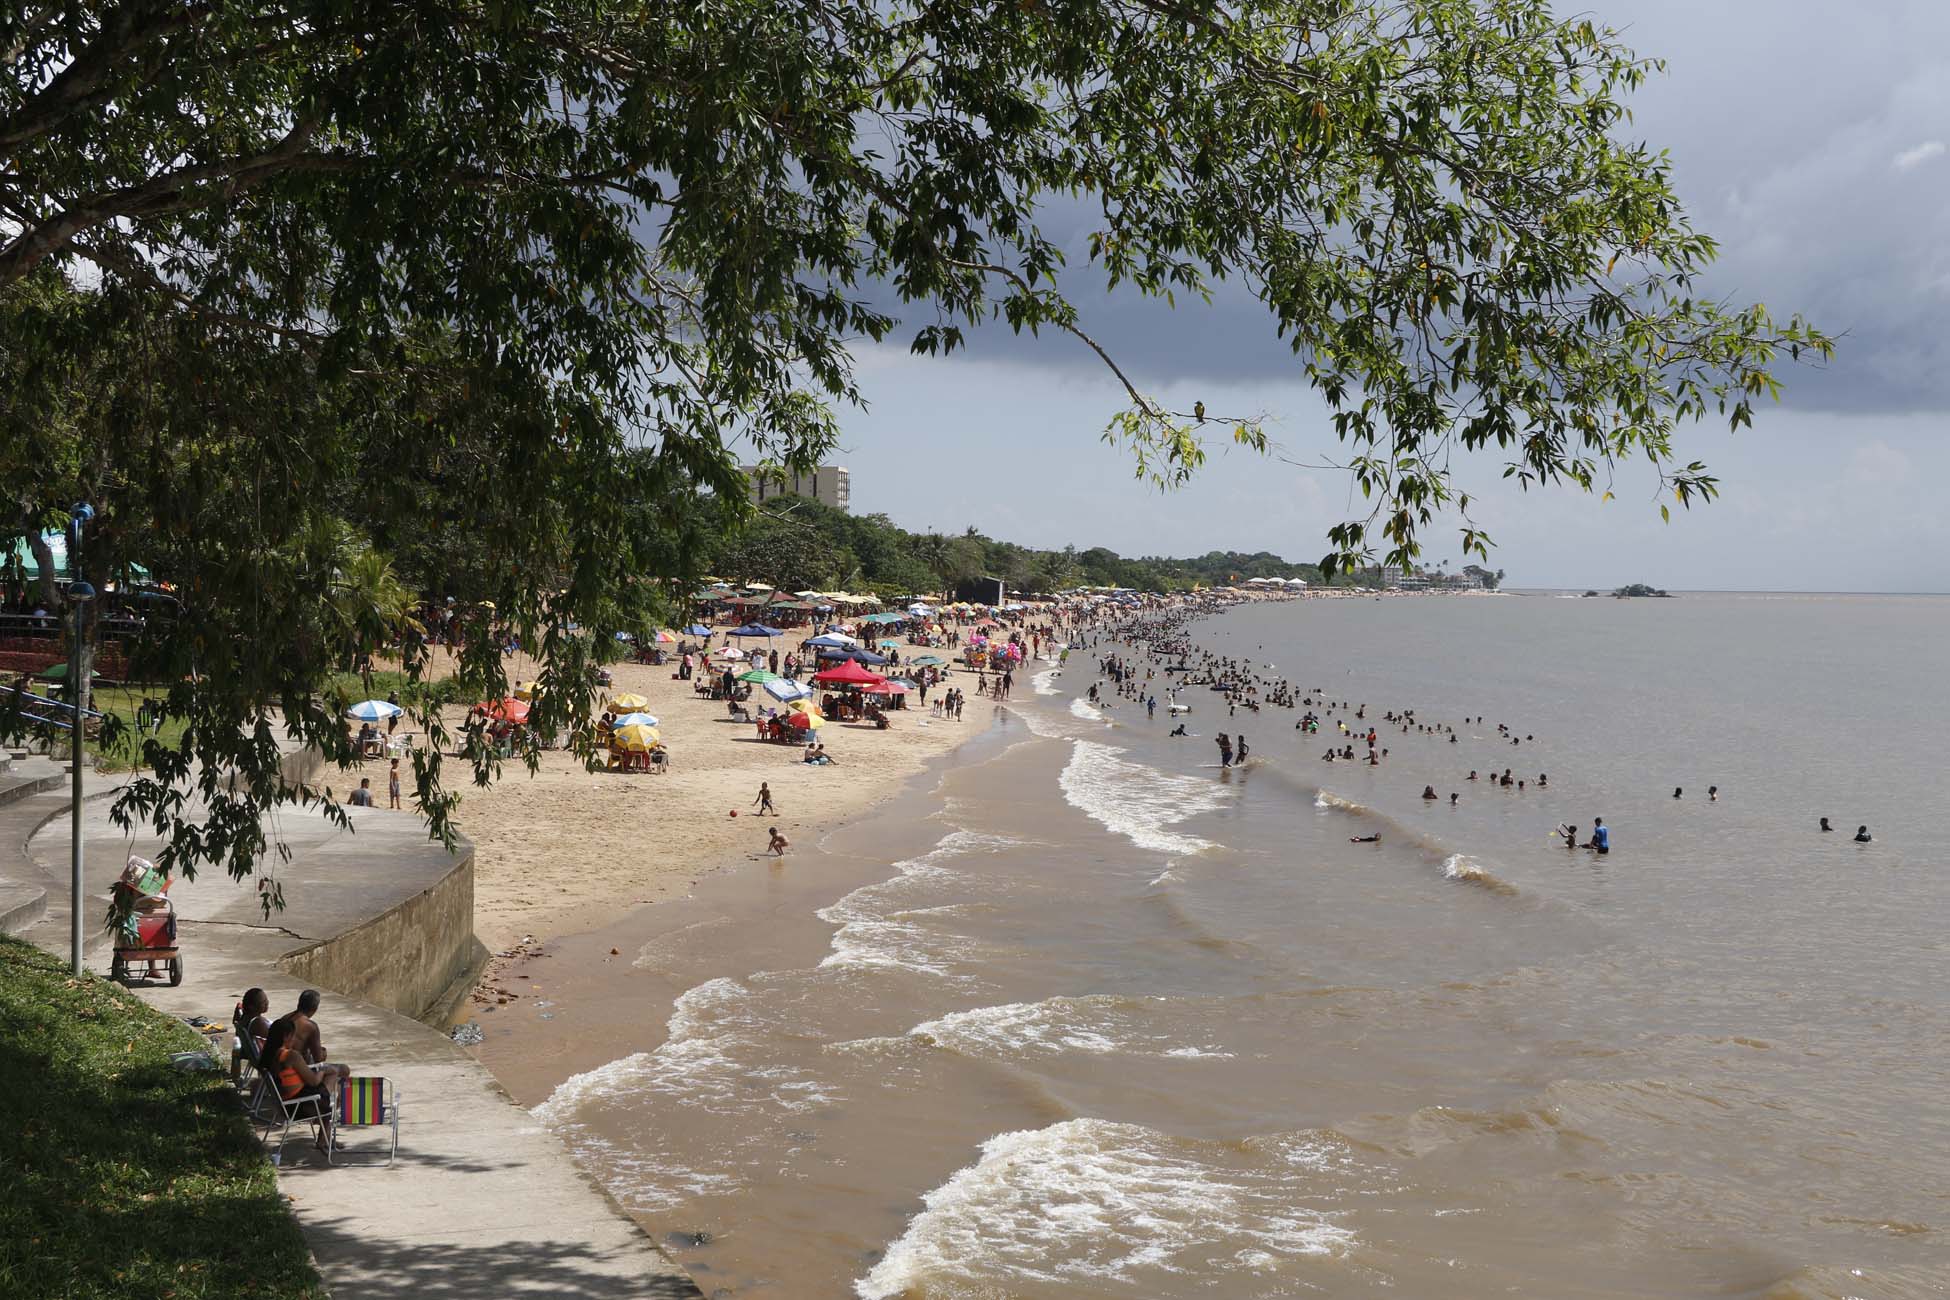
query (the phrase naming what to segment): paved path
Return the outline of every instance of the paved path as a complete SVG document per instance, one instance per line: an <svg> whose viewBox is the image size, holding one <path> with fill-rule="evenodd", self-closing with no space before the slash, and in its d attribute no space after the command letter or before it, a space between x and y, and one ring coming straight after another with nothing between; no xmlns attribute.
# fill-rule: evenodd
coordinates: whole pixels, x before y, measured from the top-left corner
<svg viewBox="0 0 1950 1300"><path fill-rule="evenodd" d="M390 1012L326 992L319 1020L331 1058L394 1080L402 1100L399 1161L392 1167L327 1167L306 1135L287 1144L279 1178L335 1298L412 1296L416 1300L484 1300L500 1296L701 1298L696 1286L576 1166L561 1142L509 1099L486 1070L437 1031ZM266 922L251 890L214 874L174 886L186 972L182 987L136 985L136 992L162 1010L227 1020L246 986L265 987L276 1015L293 1007L300 987L276 965L280 956L315 938L331 937L425 889L452 865L443 850L427 844L417 818L376 810L353 810L355 833L347 835L319 819L287 815L278 830L294 856L280 871L289 907ZM65 795L37 795L0 807L0 876L28 889L47 888L47 917L23 936L61 954L67 953L67 822L64 817L23 847L34 821L66 807ZM84 808L85 872L92 907L106 907L107 890L132 847L93 793ZM351 1158L381 1142L374 1130L348 1133ZM93 946L92 966L106 969L106 951Z"/></svg>

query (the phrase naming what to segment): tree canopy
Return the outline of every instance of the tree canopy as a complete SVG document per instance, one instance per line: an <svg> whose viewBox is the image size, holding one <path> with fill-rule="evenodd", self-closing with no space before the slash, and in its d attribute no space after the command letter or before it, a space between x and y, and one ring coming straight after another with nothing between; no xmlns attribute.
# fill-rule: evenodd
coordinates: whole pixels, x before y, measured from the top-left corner
<svg viewBox="0 0 1950 1300"><path fill-rule="evenodd" d="M940 353L990 319L1094 350L1125 385L1129 406L1106 429L1143 477L1167 486L1196 471L1208 433L1267 448L1255 422L1166 409L1098 343L1074 303L1086 286L1177 298L1231 279L1247 287L1325 402L1366 506L1330 532L1325 567L1412 562L1437 516L1459 509L1465 551L1487 548L1449 474L1452 454L1486 449L1520 482L1601 488L1617 462L1643 456L1682 505L1714 494L1714 478L1674 446L1678 426L1709 415L1743 426L1784 360L1830 347L1805 323L1707 297L1697 281L1715 246L1689 226L1663 155L1630 140L1625 98L1655 68L1590 19L1558 20L1545 0L554 0L16 3L0 12L0 457L17 533L35 533L86 499L102 514L83 561L90 572L135 562L176 583L182 608L147 648L189 727L122 805L172 835L167 866L219 860L241 875L265 849L260 814L279 800L274 727L345 756L326 680L395 639L417 674L420 643L400 618L346 613L351 574L396 572L485 602L545 660L543 719L586 739L587 663L614 632L644 628L722 526L749 513L733 443L808 468L834 439L834 408L858 399L851 348L888 339ZM416 773L420 804L443 834L451 805L435 756ZM1052 209L1088 214L1087 246L1068 250L1040 225ZM477 637L466 670L485 693L502 686L499 658ZM955 538L916 558L940 580L956 570ZM184 816L191 777L211 810L200 828ZM473 746L473 776L488 779L495 760Z"/></svg>

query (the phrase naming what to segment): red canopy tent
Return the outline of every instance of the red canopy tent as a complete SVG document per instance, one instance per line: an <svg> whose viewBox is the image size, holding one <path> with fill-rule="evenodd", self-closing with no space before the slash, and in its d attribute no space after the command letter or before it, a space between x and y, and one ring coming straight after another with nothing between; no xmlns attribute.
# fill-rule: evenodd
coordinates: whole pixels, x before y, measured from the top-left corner
<svg viewBox="0 0 1950 1300"><path fill-rule="evenodd" d="M863 693L870 694L899 695L907 693L908 688L892 681L883 681L878 683L868 684L859 687Z"/></svg>
<svg viewBox="0 0 1950 1300"><path fill-rule="evenodd" d="M846 660L836 667L819 672L813 676L812 681L819 685L862 686L884 683L887 679L868 670L853 660Z"/></svg>

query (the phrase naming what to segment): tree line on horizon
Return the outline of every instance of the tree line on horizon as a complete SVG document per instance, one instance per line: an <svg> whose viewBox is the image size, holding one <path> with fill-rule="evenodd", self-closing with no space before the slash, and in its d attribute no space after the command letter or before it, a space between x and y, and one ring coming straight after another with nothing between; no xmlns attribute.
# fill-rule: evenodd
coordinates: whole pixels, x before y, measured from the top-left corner
<svg viewBox="0 0 1950 1300"><path fill-rule="evenodd" d="M1226 585L1259 577L1302 578L1313 584L1323 581L1319 565L1290 562L1271 552L1212 551L1198 557L1123 557L1106 547L1035 548L989 537L973 525L958 534L907 531L882 513L856 515L810 499L789 496L770 498L757 514L706 544L703 563L709 573L731 579L771 583L785 590L847 590L892 598L919 593L956 591L978 579L1001 580L1010 591L1037 596L1080 586L1124 587L1143 591L1172 592Z"/></svg>

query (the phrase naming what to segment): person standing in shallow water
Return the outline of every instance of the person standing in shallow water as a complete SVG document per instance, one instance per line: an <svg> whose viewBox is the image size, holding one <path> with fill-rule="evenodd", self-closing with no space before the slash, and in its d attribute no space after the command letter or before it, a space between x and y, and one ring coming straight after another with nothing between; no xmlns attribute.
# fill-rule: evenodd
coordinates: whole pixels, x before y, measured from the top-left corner
<svg viewBox="0 0 1950 1300"><path fill-rule="evenodd" d="M1231 768L1233 760L1233 750L1229 736L1225 733L1219 733L1214 740L1219 749L1222 768Z"/></svg>

